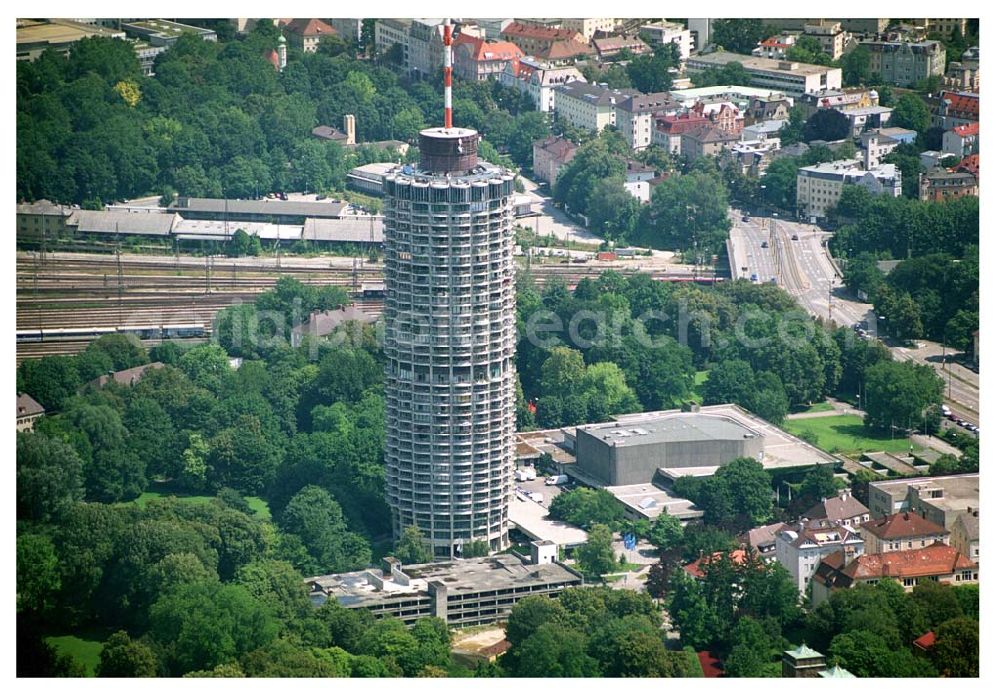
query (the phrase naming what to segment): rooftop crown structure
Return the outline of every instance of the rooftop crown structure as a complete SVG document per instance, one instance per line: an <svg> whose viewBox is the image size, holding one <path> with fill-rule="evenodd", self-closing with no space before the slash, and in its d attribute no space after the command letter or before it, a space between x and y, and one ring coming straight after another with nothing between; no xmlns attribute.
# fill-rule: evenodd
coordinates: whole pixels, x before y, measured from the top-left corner
<svg viewBox="0 0 1000 695"><path fill-rule="evenodd" d="M515 309L513 251L513 173L478 159L478 132L452 126L450 103L450 25L445 26L445 125L420 132L420 165L396 170L385 178L385 223L386 485L395 536L415 524L432 546L436 557L458 557L465 542L484 539L494 552L508 546L508 507L511 494L514 450L514 383Z"/></svg>

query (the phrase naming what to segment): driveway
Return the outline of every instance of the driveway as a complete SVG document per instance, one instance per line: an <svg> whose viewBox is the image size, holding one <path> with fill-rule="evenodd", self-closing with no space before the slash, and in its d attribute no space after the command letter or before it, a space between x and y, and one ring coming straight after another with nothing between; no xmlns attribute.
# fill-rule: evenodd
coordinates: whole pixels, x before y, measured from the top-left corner
<svg viewBox="0 0 1000 695"><path fill-rule="evenodd" d="M520 219L518 223L524 226L534 229L539 236L553 236L559 239L598 246L603 240L569 218L564 211L556 208L551 197L542 193L535 182L529 180L522 175L521 179L525 188L524 194L532 199L532 209L540 213L536 216Z"/></svg>

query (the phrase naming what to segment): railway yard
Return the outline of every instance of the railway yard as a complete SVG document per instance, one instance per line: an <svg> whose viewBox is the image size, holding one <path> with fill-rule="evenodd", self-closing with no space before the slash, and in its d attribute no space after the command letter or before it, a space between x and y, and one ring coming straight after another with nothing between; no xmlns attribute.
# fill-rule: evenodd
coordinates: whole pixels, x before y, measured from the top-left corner
<svg viewBox="0 0 1000 695"><path fill-rule="evenodd" d="M382 284L382 263L371 263L366 259L334 256L246 258L171 256L19 252L17 258L17 308L16 323L18 331L101 328L129 326L201 325L208 336L216 313L227 305L252 302L257 294L272 287L280 276L290 275L306 284L331 284L345 286L366 313L381 313L382 299L364 296L366 286ZM625 273L644 271L661 280L694 281L694 270L685 266L671 266L646 259L574 263L567 259L551 258L531 264L533 280L540 285L551 279L560 279L571 288L583 277L595 278L609 268ZM74 354L84 350L90 338L60 336L54 340L47 337L37 341L17 341L17 360L55 354ZM158 339L142 341L148 345L157 344Z"/></svg>

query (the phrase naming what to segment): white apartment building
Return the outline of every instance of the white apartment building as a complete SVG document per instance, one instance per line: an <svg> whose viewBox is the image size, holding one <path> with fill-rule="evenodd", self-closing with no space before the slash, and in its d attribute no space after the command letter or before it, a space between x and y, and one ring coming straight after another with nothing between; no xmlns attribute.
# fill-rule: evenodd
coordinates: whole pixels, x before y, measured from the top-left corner
<svg viewBox="0 0 1000 695"><path fill-rule="evenodd" d="M672 43L677 45L681 61L686 61L695 49L695 39L690 30L677 23L661 22L652 24L648 24L640 26L639 35L645 40L654 44L663 44Z"/></svg>
<svg viewBox="0 0 1000 695"><path fill-rule="evenodd" d="M614 32L621 22L621 20L614 18L584 18L580 19L564 19L560 21L561 28L579 32L584 38L585 42L590 42L593 38L596 32L601 31L609 34Z"/></svg>
<svg viewBox="0 0 1000 695"><path fill-rule="evenodd" d="M687 28L692 34L695 44L695 50L700 51L712 41L712 26L715 19L702 19L687 19Z"/></svg>
<svg viewBox="0 0 1000 695"><path fill-rule="evenodd" d="M555 113L569 121L573 126L593 130L601 130L607 126L616 126L616 103L638 94L637 90L610 90L606 86L590 84L584 81L566 83L554 88L554 107Z"/></svg>
<svg viewBox="0 0 1000 695"><path fill-rule="evenodd" d="M698 73L705 70L721 68L731 62L739 62L751 76L751 86L778 90L795 97L807 92L818 91L824 89L839 89L842 81L842 72L840 68L823 66L742 55L723 51L699 56L691 56L686 63L687 73Z"/></svg>
<svg viewBox="0 0 1000 695"><path fill-rule="evenodd" d="M424 77L439 71L443 68L443 19L414 19L410 25L407 40L407 60L406 67Z"/></svg>
<svg viewBox="0 0 1000 695"><path fill-rule="evenodd" d="M825 53L835 60L839 59L843 54L846 40L848 36L839 22L825 23L817 24L805 24L803 35L816 39Z"/></svg>
<svg viewBox="0 0 1000 695"><path fill-rule="evenodd" d="M807 520L793 524L787 524L775 535L776 559L791 575L793 582L801 594L805 594L807 586L820 562L824 557L841 550L849 562L864 553L864 541L850 528L825 520Z"/></svg>
<svg viewBox="0 0 1000 695"><path fill-rule="evenodd" d="M900 143L899 140L892 138L875 131L869 131L864 133L861 139L861 144L863 156L863 165L865 169L869 169L881 163L882 159L898 147Z"/></svg>
<svg viewBox="0 0 1000 695"><path fill-rule="evenodd" d="M654 116L677 113L678 107L677 103L672 101L667 93L636 94L614 103L615 115L615 126L624 136L630 147L634 150L644 150L652 143L654 131Z"/></svg>
<svg viewBox="0 0 1000 695"><path fill-rule="evenodd" d="M578 81L586 81L578 69L572 66L552 66L548 63L531 57L525 57L517 61L508 63L498 77L502 85L517 89L522 93L528 93L538 110L545 113L552 113L555 108L555 88L561 85Z"/></svg>
<svg viewBox="0 0 1000 695"><path fill-rule="evenodd" d="M865 170L861 159L830 162L799 168L797 180L797 209L801 215L815 217L826 217L828 210L838 203L845 184L862 185L874 194L885 194L900 197L902 184L901 175L894 164L880 164L869 170Z"/></svg>

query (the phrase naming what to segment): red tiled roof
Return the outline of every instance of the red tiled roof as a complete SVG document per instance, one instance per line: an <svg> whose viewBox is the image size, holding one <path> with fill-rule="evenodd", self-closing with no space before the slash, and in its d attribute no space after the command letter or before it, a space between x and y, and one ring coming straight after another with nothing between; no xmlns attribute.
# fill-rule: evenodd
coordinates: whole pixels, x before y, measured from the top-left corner
<svg viewBox="0 0 1000 695"><path fill-rule="evenodd" d="M318 19L313 18L311 19L295 19L285 25L290 32L303 36L311 37L316 36L335 36L337 32L332 26Z"/></svg>
<svg viewBox="0 0 1000 695"><path fill-rule="evenodd" d="M697 653L698 658L704 677L709 678L717 678L724 675L724 671L722 665L718 658L714 656L708 651L702 651Z"/></svg>
<svg viewBox="0 0 1000 695"><path fill-rule="evenodd" d="M963 555L956 549L939 542L925 548L859 556L841 570L844 574L856 580L861 579L889 577L898 578L913 578L952 574L959 570L977 568L977 564Z"/></svg>
<svg viewBox="0 0 1000 695"><path fill-rule="evenodd" d="M978 121L979 109L979 95L951 92L942 92L941 97L942 102L946 99L950 101L950 111L953 113L961 113L973 115Z"/></svg>
<svg viewBox="0 0 1000 695"><path fill-rule="evenodd" d="M918 514L909 512L901 512L892 515L871 520L862 524L861 528L865 529L881 540L888 540L940 535L947 536L948 533L946 529L922 517Z"/></svg>
<svg viewBox="0 0 1000 695"><path fill-rule="evenodd" d="M567 40L571 40L578 36L578 32L568 29L559 29L529 25L518 22L513 22L506 27L501 31L501 35L528 38L541 39L554 41Z"/></svg>
<svg viewBox="0 0 1000 695"><path fill-rule="evenodd" d="M703 557L683 567L683 571L696 578L705 578L705 573L704 568L722 558L722 552L716 552L709 556ZM729 556L731 561L735 564L745 564L747 560L747 552L742 549L736 549L731 552Z"/></svg>
<svg viewBox="0 0 1000 695"><path fill-rule="evenodd" d="M971 136L979 134L979 122L962 125L953 128L953 132L961 137Z"/></svg>
<svg viewBox="0 0 1000 695"><path fill-rule="evenodd" d="M935 633L933 631L929 631L913 641L913 644L922 650L927 651L934 646L936 639Z"/></svg>
<svg viewBox="0 0 1000 695"><path fill-rule="evenodd" d="M698 126L709 122L705 116L691 112L677 115L670 115L656 118L656 125L657 129L670 134L679 134Z"/></svg>
<svg viewBox="0 0 1000 695"><path fill-rule="evenodd" d="M264 56L277 70L280 66L280 61L278 53L273 49L264 52Z"/></svg>
<svg viewBox="0 0 1000 695"><path fill-rule="evenodd" d="M470 55L471 59L478 62L488 60L500 60L507 61L520 58L524 56L523 51L517 46L509 42L488 42L482 39L478 39L476 43L472 45Z"/></svg>
<svg viewBox="0 0 1000 695"><path fill-rule="evenodd" d="M960 162L956 168L957 171L964 171L973 174L978 178L979 168L979 154L974 154L966 157Z"/></svg>
<svg viewBox="0 0 1000 695"><path fill-rule="evenodd" d="M555 41L546 49L539 52L541 58L552 60L566 59L582 55L589 55L594 53L594 49L588 44L573 40Z"/></svg>

